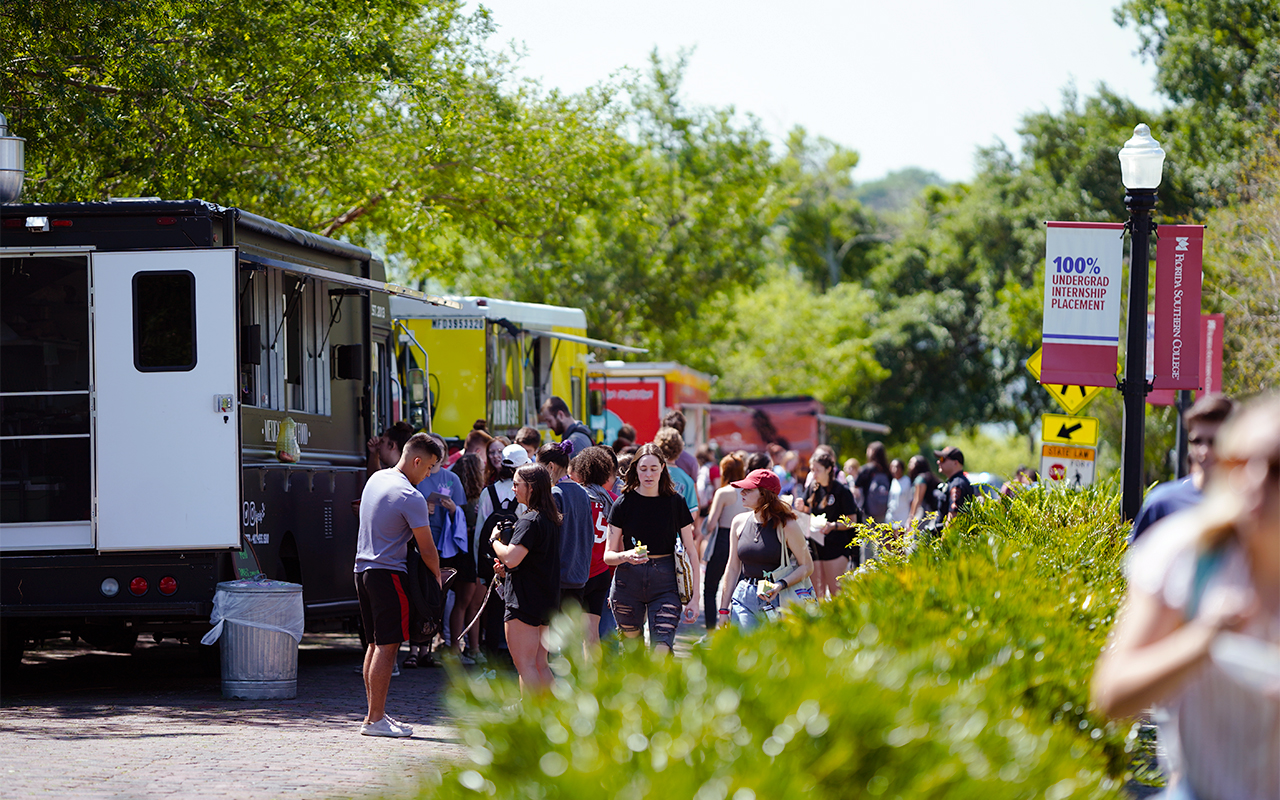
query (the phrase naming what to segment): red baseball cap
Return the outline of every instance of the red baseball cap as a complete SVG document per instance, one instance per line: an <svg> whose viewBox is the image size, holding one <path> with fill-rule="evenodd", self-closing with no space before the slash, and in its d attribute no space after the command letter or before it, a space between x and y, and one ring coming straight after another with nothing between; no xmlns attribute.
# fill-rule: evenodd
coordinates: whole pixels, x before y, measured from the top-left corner
<svg viewBox="0 0 1280 800"><path fill-rule="evenodd" d="M781 483L779 477L769 469L757 469L748 474L743 480L732 482L732 486L742 489L766 489L778 495L781 491Z"/></svg>

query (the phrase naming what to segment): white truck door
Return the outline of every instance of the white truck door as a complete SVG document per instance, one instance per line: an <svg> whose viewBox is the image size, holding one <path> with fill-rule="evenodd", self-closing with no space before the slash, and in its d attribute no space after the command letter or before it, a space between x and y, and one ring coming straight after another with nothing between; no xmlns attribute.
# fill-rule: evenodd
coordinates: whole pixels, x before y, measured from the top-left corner
<svg viewBox="0 0 1280 800"><path fill-rule="evenodd" d="M92 253L95 413L94 429L96 536L97 550L229 548L240 546L240 456L237 381L236 250L230 249Z"/></svg>

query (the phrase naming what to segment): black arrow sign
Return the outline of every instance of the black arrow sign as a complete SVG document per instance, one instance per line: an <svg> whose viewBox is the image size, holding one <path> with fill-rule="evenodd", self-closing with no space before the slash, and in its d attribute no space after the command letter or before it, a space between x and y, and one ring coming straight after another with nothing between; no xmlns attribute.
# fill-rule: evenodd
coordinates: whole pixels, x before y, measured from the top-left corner
<svg viewBox="0 0 1280 800"><path fill-rule="evenodd" d="M1060 430L1057 435L1060 438L1070 439L1072 434L1082 428L1082 423L1077 423L1068 428L1064 423L1060 428Z"/></svg>

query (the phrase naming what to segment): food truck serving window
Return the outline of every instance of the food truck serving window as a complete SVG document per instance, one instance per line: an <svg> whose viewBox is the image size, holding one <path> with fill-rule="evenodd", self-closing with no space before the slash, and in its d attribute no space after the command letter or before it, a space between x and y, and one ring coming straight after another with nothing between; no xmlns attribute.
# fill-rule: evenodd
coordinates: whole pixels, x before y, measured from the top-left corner
<svg viewBox="0 0 1280 800"><path fill-rule="evenodd" d="M140 372L189 371L196 366L195 279L190 271L144 272L135 274L133 280L134 362Z"/></svg>

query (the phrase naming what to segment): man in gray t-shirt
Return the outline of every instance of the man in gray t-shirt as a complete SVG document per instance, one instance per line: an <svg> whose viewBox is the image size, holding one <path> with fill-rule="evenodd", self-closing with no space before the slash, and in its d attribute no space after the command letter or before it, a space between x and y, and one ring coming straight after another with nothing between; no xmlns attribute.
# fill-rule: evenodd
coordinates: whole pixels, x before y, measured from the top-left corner
<svg viewBox="0 0 1280 800"><path fill-rule="evenodd" d="M374 473L366 482L360 502L360 521L354 570L361 615L367 646L363 669L368 709L360 730L365 736L410 737L412 729L385 716L385 704L397 651L409 632L408 599L404 586L408 542L411 537L417 542L421 559L438 581L440 577L439 556L431 535L427 503L415 487L443 456L438 445L424 434L416 434L407 441L396 466Z"/></svg>

